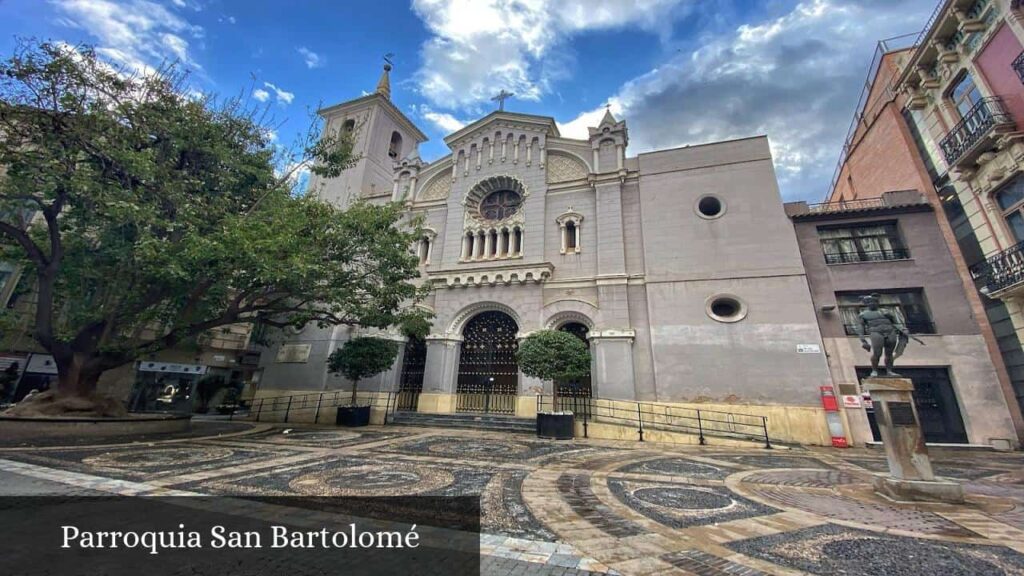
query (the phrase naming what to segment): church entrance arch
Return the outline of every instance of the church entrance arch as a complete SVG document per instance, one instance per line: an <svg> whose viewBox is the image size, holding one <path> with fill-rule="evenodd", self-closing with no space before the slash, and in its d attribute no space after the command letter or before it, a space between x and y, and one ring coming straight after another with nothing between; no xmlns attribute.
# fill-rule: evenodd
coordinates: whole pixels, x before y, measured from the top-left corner
<svg viewBox="0 0 1024 576"><path fill-rule="evenodd" d="M464 327L458 374L456 411L461 412L474 412L514 414L518 389L518 367L515 356L518 345L517 338L518 326L512 317L502 311L485 311L471 318Z"/></svg>
<svg viewBox="0 0 1024 576"><path fill-rule="evenodd" d="M564 399L573 398L584 398L588 399L592 397L591 375L578 380L570 381L561 381L557 382L559 389L559 396ZM587 336L589 329L587 326L579 322L569 322L560 326L558 330L571 334L581 340L589 350L590 345Z"/></svg>
<svg viewBox="0 0 1024 576"><path fill-rule="evenodd" d="M401 377L396 409L400 411L416 411L418 407L418 399L422 389L424 377L426 357L426 344L423 339L415 336L410 336L405 345Z"/></svg>

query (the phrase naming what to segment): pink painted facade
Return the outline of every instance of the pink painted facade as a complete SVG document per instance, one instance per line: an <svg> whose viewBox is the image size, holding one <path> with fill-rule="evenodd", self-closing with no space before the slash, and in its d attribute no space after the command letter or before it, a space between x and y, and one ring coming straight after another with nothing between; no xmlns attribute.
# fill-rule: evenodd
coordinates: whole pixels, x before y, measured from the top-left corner
<svg viewBox="0 0 1024 576"><path fill-rule="evenodd" d="M1001 97L1007 110L1016 121L1018 130L1024 130L1024 85L1011 64L1022 53L1022 46L1010 26L1004 23L984 48L975 63L992 95Z"/></svg>

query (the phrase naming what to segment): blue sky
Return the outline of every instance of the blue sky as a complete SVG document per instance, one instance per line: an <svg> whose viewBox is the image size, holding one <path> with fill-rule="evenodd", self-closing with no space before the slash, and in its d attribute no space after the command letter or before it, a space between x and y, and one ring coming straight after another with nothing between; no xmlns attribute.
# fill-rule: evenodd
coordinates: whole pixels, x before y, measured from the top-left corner
<svg viewBox="0 0 1024 576"><path fill-rule="evenodd" d="M760 134L769 135L784 198L818 200L825 194L877 40L920 30L938 0L432 0L353 2L295 0L0 0L0 51L9 56L18 36L95 45L110 60L139 69L176 58L191 70L195 89L229 95L246 92L268 104L274 116L279 143L288 144L309 125L309 111L371 92L379 78L382 54L394 52L393 101L432 138L420 150L427 161L447 153L442 136L493 109L489 98L503 87L518 95L506 105L509 110L554 116L566 136L583 136L587 125L596 125L606 103L630 124L630 153Z"/></svg>

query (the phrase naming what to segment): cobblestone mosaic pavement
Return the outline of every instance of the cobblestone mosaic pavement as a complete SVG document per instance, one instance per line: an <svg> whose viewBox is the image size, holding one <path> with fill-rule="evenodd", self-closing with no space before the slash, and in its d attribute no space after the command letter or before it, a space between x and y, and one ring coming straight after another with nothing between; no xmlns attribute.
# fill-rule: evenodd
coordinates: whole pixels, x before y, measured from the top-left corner
<svg viewBox="0 0 1024 576"><path fill-rule="evenodd" d="M839 574L852 575L968 574L1024 575L1024 455L978 452L932 452L938 474L964 481L969 501L961 506L899 503L881 498L870 491L871 476L886 466L879 450L774 450L589 441L547 442L521 434L387 426L353 430L330 428L275 428L261 426L205 439L194 435L127 445L56 447L7 449L0 451L0 494L62 493L70 496L87 494L426 495L480 495L482 512L482 573L492 575L667 574L717 576L758 576L764 574Z"/></svg>

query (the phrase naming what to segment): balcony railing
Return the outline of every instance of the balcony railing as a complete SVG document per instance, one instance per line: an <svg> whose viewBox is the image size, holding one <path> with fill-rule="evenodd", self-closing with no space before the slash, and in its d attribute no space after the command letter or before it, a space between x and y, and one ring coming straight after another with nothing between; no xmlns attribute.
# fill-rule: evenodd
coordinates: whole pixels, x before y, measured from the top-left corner
<svg viewBox="0 0 1024 576"><path fill-rule="evenodd" d="M1018 55L1011 65L1017 74L1023 84L1024 82L1024 51L1022 51L1020 55Z"/></svg>
<svg viewBox="0 0 1024 576"><path fill-rule="evenodd" d="M936 334L934 323L930 322L909 322L902 326L906 331L912 334ZM855 324L844 324L845 333L849 336L859 336L858 332L859 326Z"/></svg>
<svg viewBox="0 0 1024 576"><path fill-rule="evenodd" d="M808 205L810 214L822 214L876 208L884 208L886 205L881 197L870 198L837 202L828 202L813 204Z"/></svg>
<svg viewBox="0 0 1024 576"><path fill-rule="evenodd" d="M965 114L963 118L940 142L940 146L943 151L946 162L951 166L957 163L981 141L983 137L987 136L995 126L1012 123L1012 118L1005 112L1000 97L987 97L981 99Z"/></svg>
<svg viewBox="0 0 1024 576"><path fill-rule="evenodd" d="M867 251L844 253L824 253L826 264L836 264L904 260L910 258L910 253L908 249L904 248L895 248L885 250Z"/></svg>
<svg viewBox="0 0 1024 576"><path fill-rule="evenodd" d="M1024 241L971 267L972 276L982 284L984 292L991 294L996 293L1024 282Z"/></svg>

